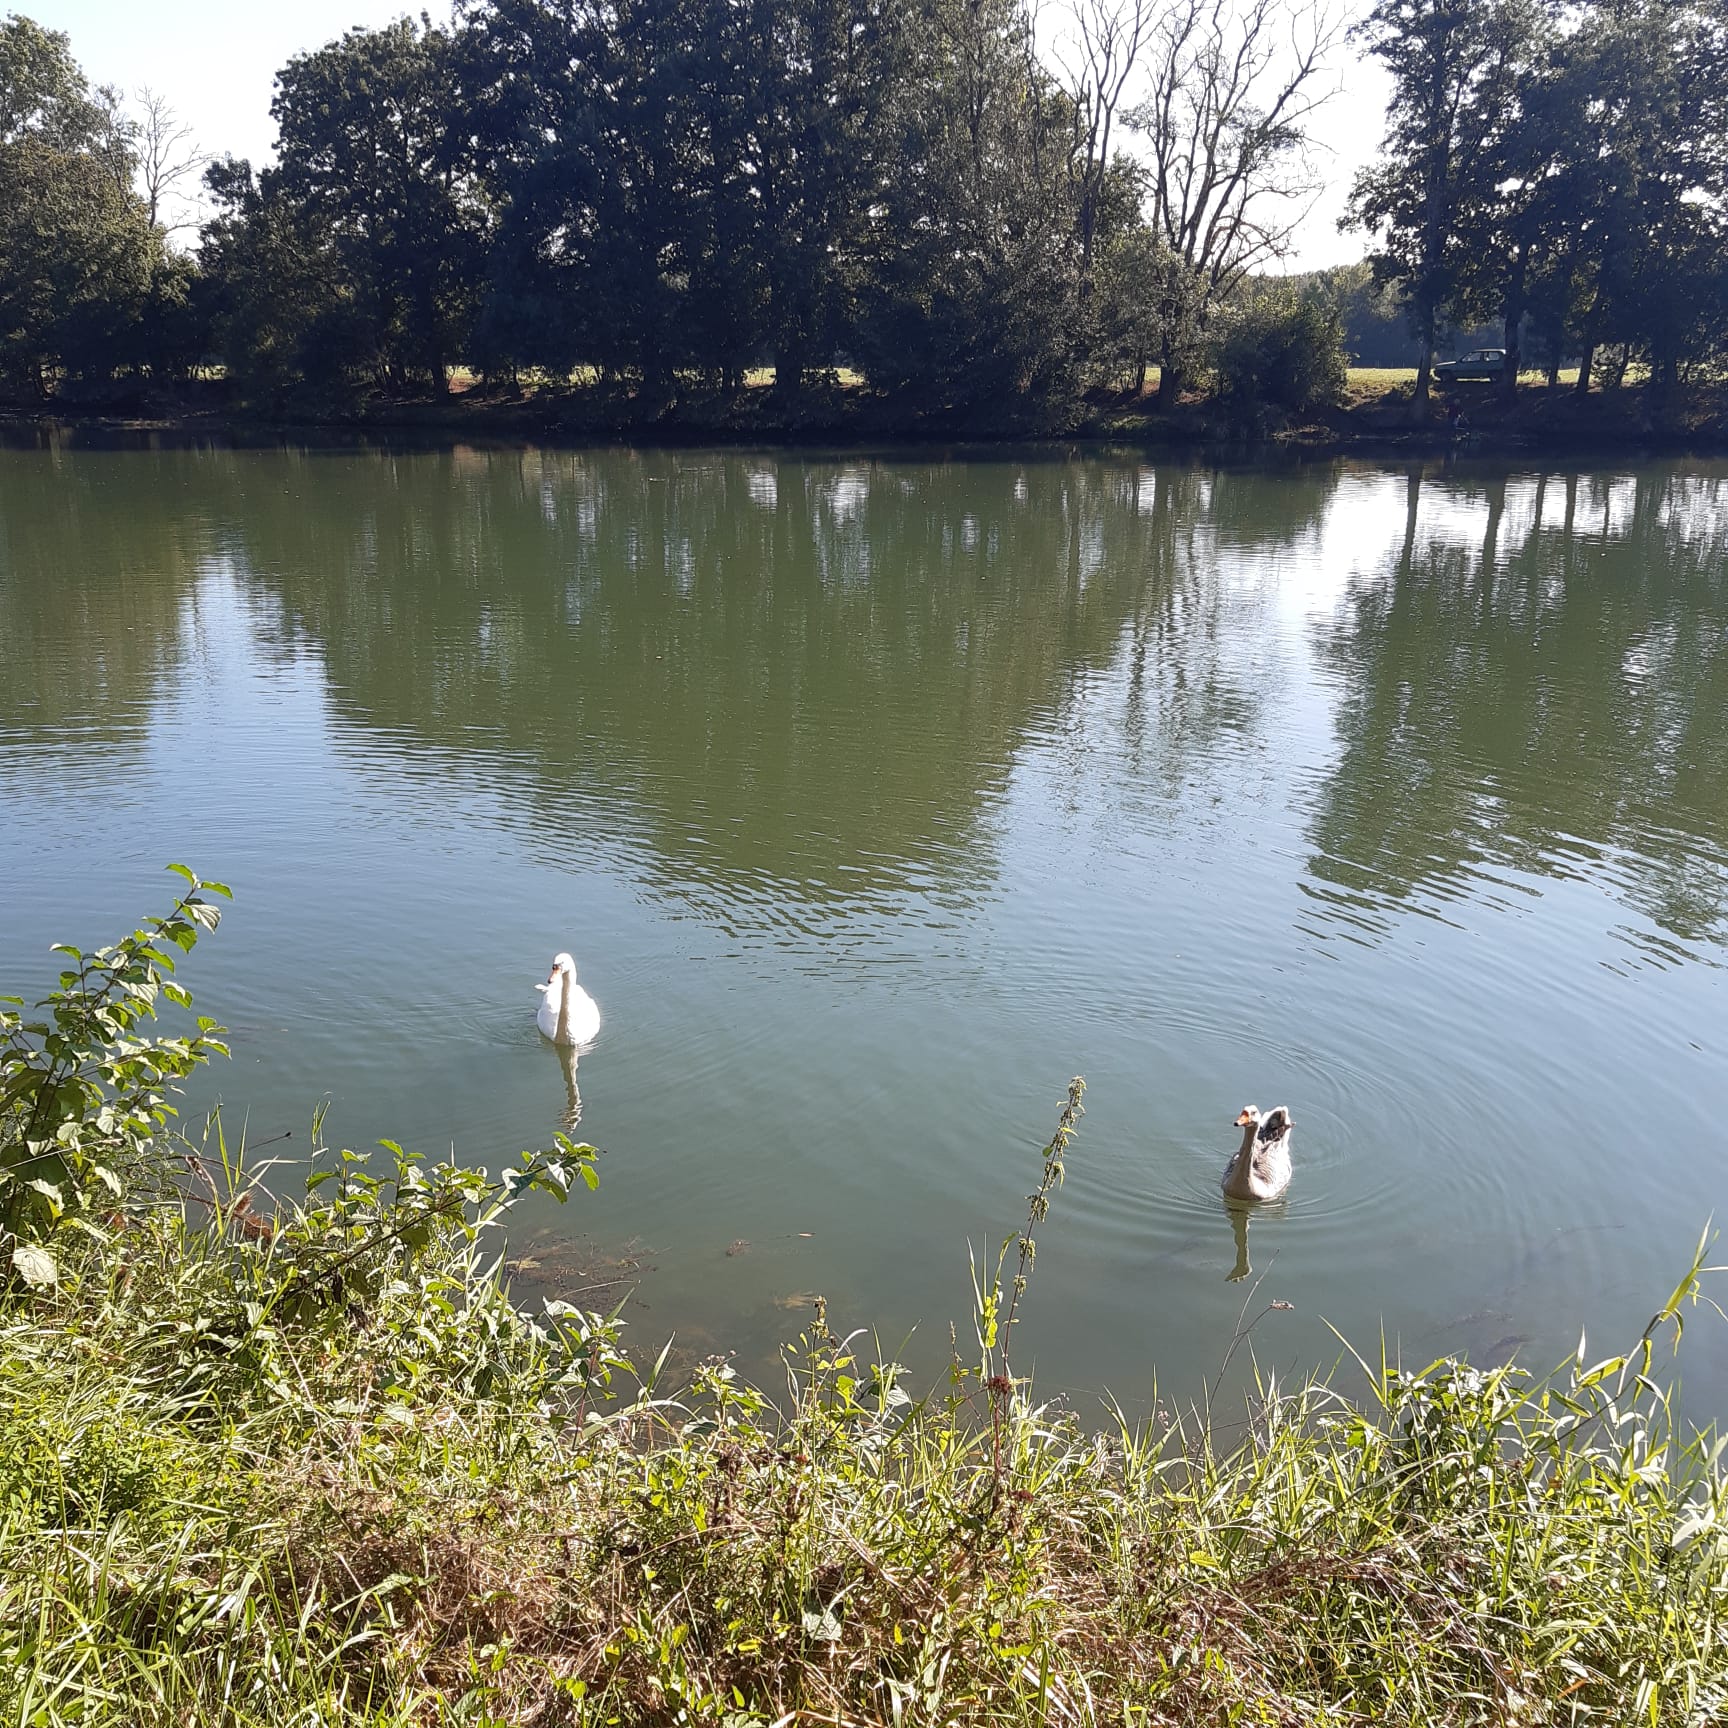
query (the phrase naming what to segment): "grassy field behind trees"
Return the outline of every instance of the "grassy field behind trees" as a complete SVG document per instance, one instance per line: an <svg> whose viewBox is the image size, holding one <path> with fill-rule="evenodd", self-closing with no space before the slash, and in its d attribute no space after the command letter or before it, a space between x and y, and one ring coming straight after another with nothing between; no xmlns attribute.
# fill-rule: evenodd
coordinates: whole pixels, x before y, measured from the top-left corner
<svg viewBox="0 0 1728 1728"><path fill-rule="evenodd" d="M1578 365L1579 390L1645 380L1658 409L1728 367L1728 17L1722 0L1634 0L1551 10L1524 0L1382 0L1351 33L1307 0L1087 0L1054 22L1022 0L465 0L447 25L406 19L298 54L276 78L277 162L209 162L207 215L195 254L169 243L160 193L192 160L158 99L136 111L85 81L68 40L15 15L0 25L0 377L18 402L114 400L117 386L221 379L221 399L262 413L342 413L368 401L442 396L459 368L485 396L584 389L643 424L739 396L765 368L778 405L868 396L900 423L1015 430L1073 426L1098 399L1211 395L1237 412L1311 412L1343 398L1347 363L1417 366L1412 407L1427 412L1430 356L1451 332L1495 324L1523 366ZM1276 274L1319 175L1312 120L1364 52L1386 63L1395 91L1380 156L1356 183L1350 209L1371 254L1365 267L1285 280Z"/></svg>

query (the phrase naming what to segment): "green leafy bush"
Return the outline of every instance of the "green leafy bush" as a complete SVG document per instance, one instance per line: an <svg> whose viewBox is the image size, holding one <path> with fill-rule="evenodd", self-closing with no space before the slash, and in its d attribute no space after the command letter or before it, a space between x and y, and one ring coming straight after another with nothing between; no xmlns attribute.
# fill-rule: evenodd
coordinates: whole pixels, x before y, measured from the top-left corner
<svg viewBox="0 0 1728 1728"><path fill-rule="evenodd" d="M1348 359L1343 346L1343 323L1337 308L1285 287L1263 287L1234 311L1219 341L1215 364L1221 392L1236 404L1276 408L1299 414L1341 402L1348 382Z"/></svg>
<svg viewBox="0 0 1728 1728"><path fill-rule="evenodd" d="M214 1055L228 1053L212 1020L199 1018L192 1036L158 1037L140 1035L164 1000L190 1012L191 996L171 978L175 963L171 949L185 955L220 918L213 897L227 899L230 890L173 865L188 886L169 913L92 954L56 944L72 964L29 1019L20 998L0 997L0 1265L34 1286L52 1283L57 1273L52 1239L66 1227L90 1229L93 1212L160 1190L167 1168L159 1137L177 1114L170 1100L177 1083Z"/></svg>

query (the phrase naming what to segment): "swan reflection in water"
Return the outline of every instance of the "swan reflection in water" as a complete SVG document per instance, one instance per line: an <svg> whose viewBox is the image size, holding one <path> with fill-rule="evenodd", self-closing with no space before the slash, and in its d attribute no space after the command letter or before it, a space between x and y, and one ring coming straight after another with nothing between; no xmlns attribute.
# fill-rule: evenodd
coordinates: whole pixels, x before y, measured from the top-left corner
<svg viewBox="0 0 1728 1728"><path fill-rule="evenodd" d="M573 1046L557 1045L552 1047L561 1067L565 1086L565 1103L559 1119L560 1132L573 1135L582 1117L582 1105L577 1076L579 1049Z"/></svg>

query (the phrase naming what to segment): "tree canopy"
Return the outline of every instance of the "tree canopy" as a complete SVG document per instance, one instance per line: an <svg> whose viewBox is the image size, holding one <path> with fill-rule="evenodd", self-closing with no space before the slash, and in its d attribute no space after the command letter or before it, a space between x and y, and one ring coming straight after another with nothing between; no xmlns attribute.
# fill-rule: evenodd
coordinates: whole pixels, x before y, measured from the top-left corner
<svg viewBox="0 0 1728 1728"><path fill-rule="evenodd" d="M1354 184L1351 219L1376 236L1375 273L1404 290L1421 357L1417 407L1426 401L1429 364L1440 325L1499 317L1510 359L1503 388L1512 393L1527 329L1554 373L1564 354L1580 357L1580 389L1590 388L1595 358L1610 347L1617 379L1634 356L1643 360L1660 390L1673 387L1684 367L1720 366L1728 354L1728 9L1721 0L1606 0L1561 10L1526 0L1378 0L1358 34L1393 76L1393 92L1381 154Z"/></svg>
<svg viewBox="0 0 1728 1728"><path fill-rule="evenodd" d="M70 381L172 375L209 360L243 399L268 408L444 391L458 365L488 385L588 386L649 421L701 391L730 397L761 367L794 412L852 376L866 393L935 421L1032 429L1069 422L1082 392L1143 389L1155 364L1164 405L1197 382L1253 402L1331 399L1347 348L1387 361L1389 305L1409 324L1425 412L1431 359L1448 334L1497 322L1513 364L1582 362L1581 389L1643 367L1660 393L1728 359L1728 0L1376 0L1354 35L1390 72L1393 90L1380 152L1354 182L1349 220L1367 236L1374 274L1267 291L1322 180L1313 116L1339 90L1339 24L1322 0L1074 0L1059 14L1015 0L460 0L447 23L405 18L297 53L276 76L273 162L209 161L196 255L168 247L162 195L204 158L160 98L145 90L136 121L114 91L91 88L64 37L17 16L0 23L0 382L45 393Z"/></svg>
<svg viewBox="0 0 1728 1728"><path fill-rule="evenodd" d="M131 183L134 164L129 134L112 91L91 89L73 57L67 37L15 15L0 21L0 377L43 391L52 374L109 374L139 354L146 309L161 261L160 239Z"/></svg>

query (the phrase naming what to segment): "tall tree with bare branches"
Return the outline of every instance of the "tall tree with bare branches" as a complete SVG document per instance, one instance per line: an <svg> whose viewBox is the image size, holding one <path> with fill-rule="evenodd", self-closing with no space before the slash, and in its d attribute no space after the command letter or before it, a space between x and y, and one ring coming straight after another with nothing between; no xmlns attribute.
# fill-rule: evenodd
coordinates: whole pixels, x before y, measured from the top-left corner
<svg viewBox="0 0 1728 1728"><path fill-rule="evenodd" d="M1080 251L1082 295L1090 292L1093 257L1114 154L1120 148L1124 108L1143 53L1152 36L1157 15L1155 0L1074 0L1071 29L1057 37L1052 49L1073 107L1076 147L1073 161L1078 193L1076 216Z"/></svg>
<svg viewBox="0 0 1728 1728"><path fill-rule="evenodd" d="M1144 52L1151 91L1126 117L1145 141L1149 175L1150 220L1162 248L1160 295L1163 327L1159 403L1173 404L1190 374L1216 308L1246 276L1288 254L1296 228L1320 188L1311 127L1315 114L1340 89L1333 62L1345 25L1328 0L1175 0L1158 17Z"/></svg>
<svg viewBox="0 0 1728 1728"><path fill-rule="evenodd" d="M193 128L183 121L166 97L146 85L135 94L137 117L132 126L132 140L137 162L137 177L150 222L169 235L197 226L196 214L188 213L173 221L167 220L170 201L185 202L189 191L199 185L210 157L197 147Z"/></svg>

